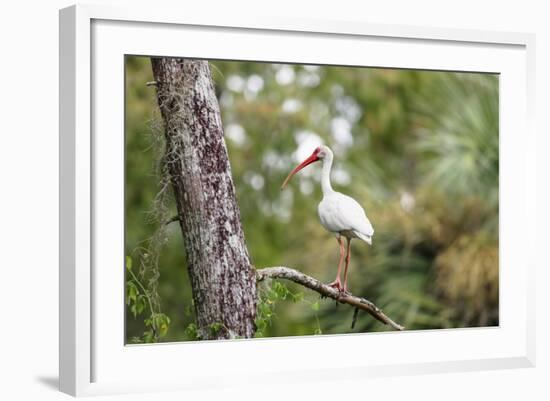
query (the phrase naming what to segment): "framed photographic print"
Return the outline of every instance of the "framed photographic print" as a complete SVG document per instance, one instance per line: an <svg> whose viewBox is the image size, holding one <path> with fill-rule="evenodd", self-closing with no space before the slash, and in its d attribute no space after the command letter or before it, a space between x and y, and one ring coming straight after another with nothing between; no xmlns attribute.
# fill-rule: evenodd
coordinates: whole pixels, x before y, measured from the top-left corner
<svg viewBox="0 0 550 401"><path fill-rule="evenodd" d="M66 393L81 395L242 385L251 380L324 380L330 378L531 366L534 362L533 245L535 167L532 154L535 141L529 125L533 98L533 37L529 35L340 22L244 18L238 21L139 9L114 9L102 6L73 6L60 12L60 200L60 388Z"/></svg>

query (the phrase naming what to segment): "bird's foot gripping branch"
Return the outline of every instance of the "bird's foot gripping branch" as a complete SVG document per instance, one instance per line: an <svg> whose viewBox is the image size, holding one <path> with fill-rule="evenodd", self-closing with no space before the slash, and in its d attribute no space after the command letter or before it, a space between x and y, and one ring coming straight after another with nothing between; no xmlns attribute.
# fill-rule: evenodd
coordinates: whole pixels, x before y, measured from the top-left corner
<svg viewBox="0 0 550 401"><path fill-rule="evenodd" d="M318 293L322 296L331 298L342 304L347 304L352 306L359 310L365 311L381 322L397 330L404 330L404 327L395 322L390 318L379 308L373 303L363 298L355 296L348 292L345 293L301 272L291 268L282 266L256 269L256 277L258 282L267 279L283 279L288 280L303 286Z"/></svg>

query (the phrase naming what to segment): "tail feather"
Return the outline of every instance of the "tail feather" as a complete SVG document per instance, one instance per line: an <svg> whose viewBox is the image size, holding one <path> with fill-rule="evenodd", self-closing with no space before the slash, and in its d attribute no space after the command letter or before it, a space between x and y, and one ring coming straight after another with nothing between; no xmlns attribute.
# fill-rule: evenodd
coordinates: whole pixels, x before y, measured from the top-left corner
<svg viewBox="0 0 550 401"><path fill-rule="evenodd" d="M372 235L366 235L354 230L353 232L357 237L358 238L364 241L370 245L372 245Z"/></svg>

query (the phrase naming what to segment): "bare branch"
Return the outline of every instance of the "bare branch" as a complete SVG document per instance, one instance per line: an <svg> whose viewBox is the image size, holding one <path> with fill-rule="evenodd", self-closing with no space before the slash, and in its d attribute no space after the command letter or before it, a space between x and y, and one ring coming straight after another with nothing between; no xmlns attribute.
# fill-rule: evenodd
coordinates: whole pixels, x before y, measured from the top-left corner
<svg viewBox="0 0 550 401"><path fill-rule="evenodd" d="M343 293L338 290L327 285L314 278L289 267L280 266L256 269L256 277L258 282L268 278L275 279L284 279L292 281L319 293L323 296L331 298L340 303L348 304L357 308L365 311L381 322L397 330L404 330L404 327L395 322L383 313L383 311L374 304L366 299L354 296L349 293Z"/></svg>
<svg viewBox="0 0 550 401"><path fill-rule="evenodd" d="M172 223L173 222L180 221L180 219L178 215L176 215L172 217L163 223L164 225L168 225Z"/></svg>

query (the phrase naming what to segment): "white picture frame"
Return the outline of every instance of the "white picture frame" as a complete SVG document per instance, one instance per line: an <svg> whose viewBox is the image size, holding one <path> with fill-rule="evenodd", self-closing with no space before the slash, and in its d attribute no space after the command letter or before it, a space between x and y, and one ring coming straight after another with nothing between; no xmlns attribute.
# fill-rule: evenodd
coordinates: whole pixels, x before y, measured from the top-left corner
<svg viewBox="0 0 550 401"><path fill-rule="evenodd" d="M352 377L359 379L372 376L535 366L534 312L535 174L535 134L531 127L534 96L534 36L530 34L367 24L362 22L282 19L251 16L227 19L219 16L187 15L184 11L80 5L60 10L60 390L73 395L86 395L243 385L252 378L259 383L277 378L289 381ZM501 74L500 279L501 325L497 328L441 330L360 335L306 337L198 343L179 343L133 347L125 346L121 330L123 326L123 258L116 248L122 242L121 231L123 177L121 173L123 137L123 86L119 86L123 70L120 55L135 54L259 60L321 63L494 72ZM319 348L327 346L343 348L347 359L336 361L319 357ZM140 361L152 367L164 362L155 374L141 375L135 368ZM181 37L193 38L196 46L181 46ZM367 63L363 52L350 51L364 46L372 56ZM300 355L292 366L287 366L288 355ZM182 354L194 364L181 363ZM93 133L110 131L109 137ZM259 363L261 358L271 361L269 365ZM226 46L215 46L220 39ZM260 36L263 46L256 45Z"/></svg>

